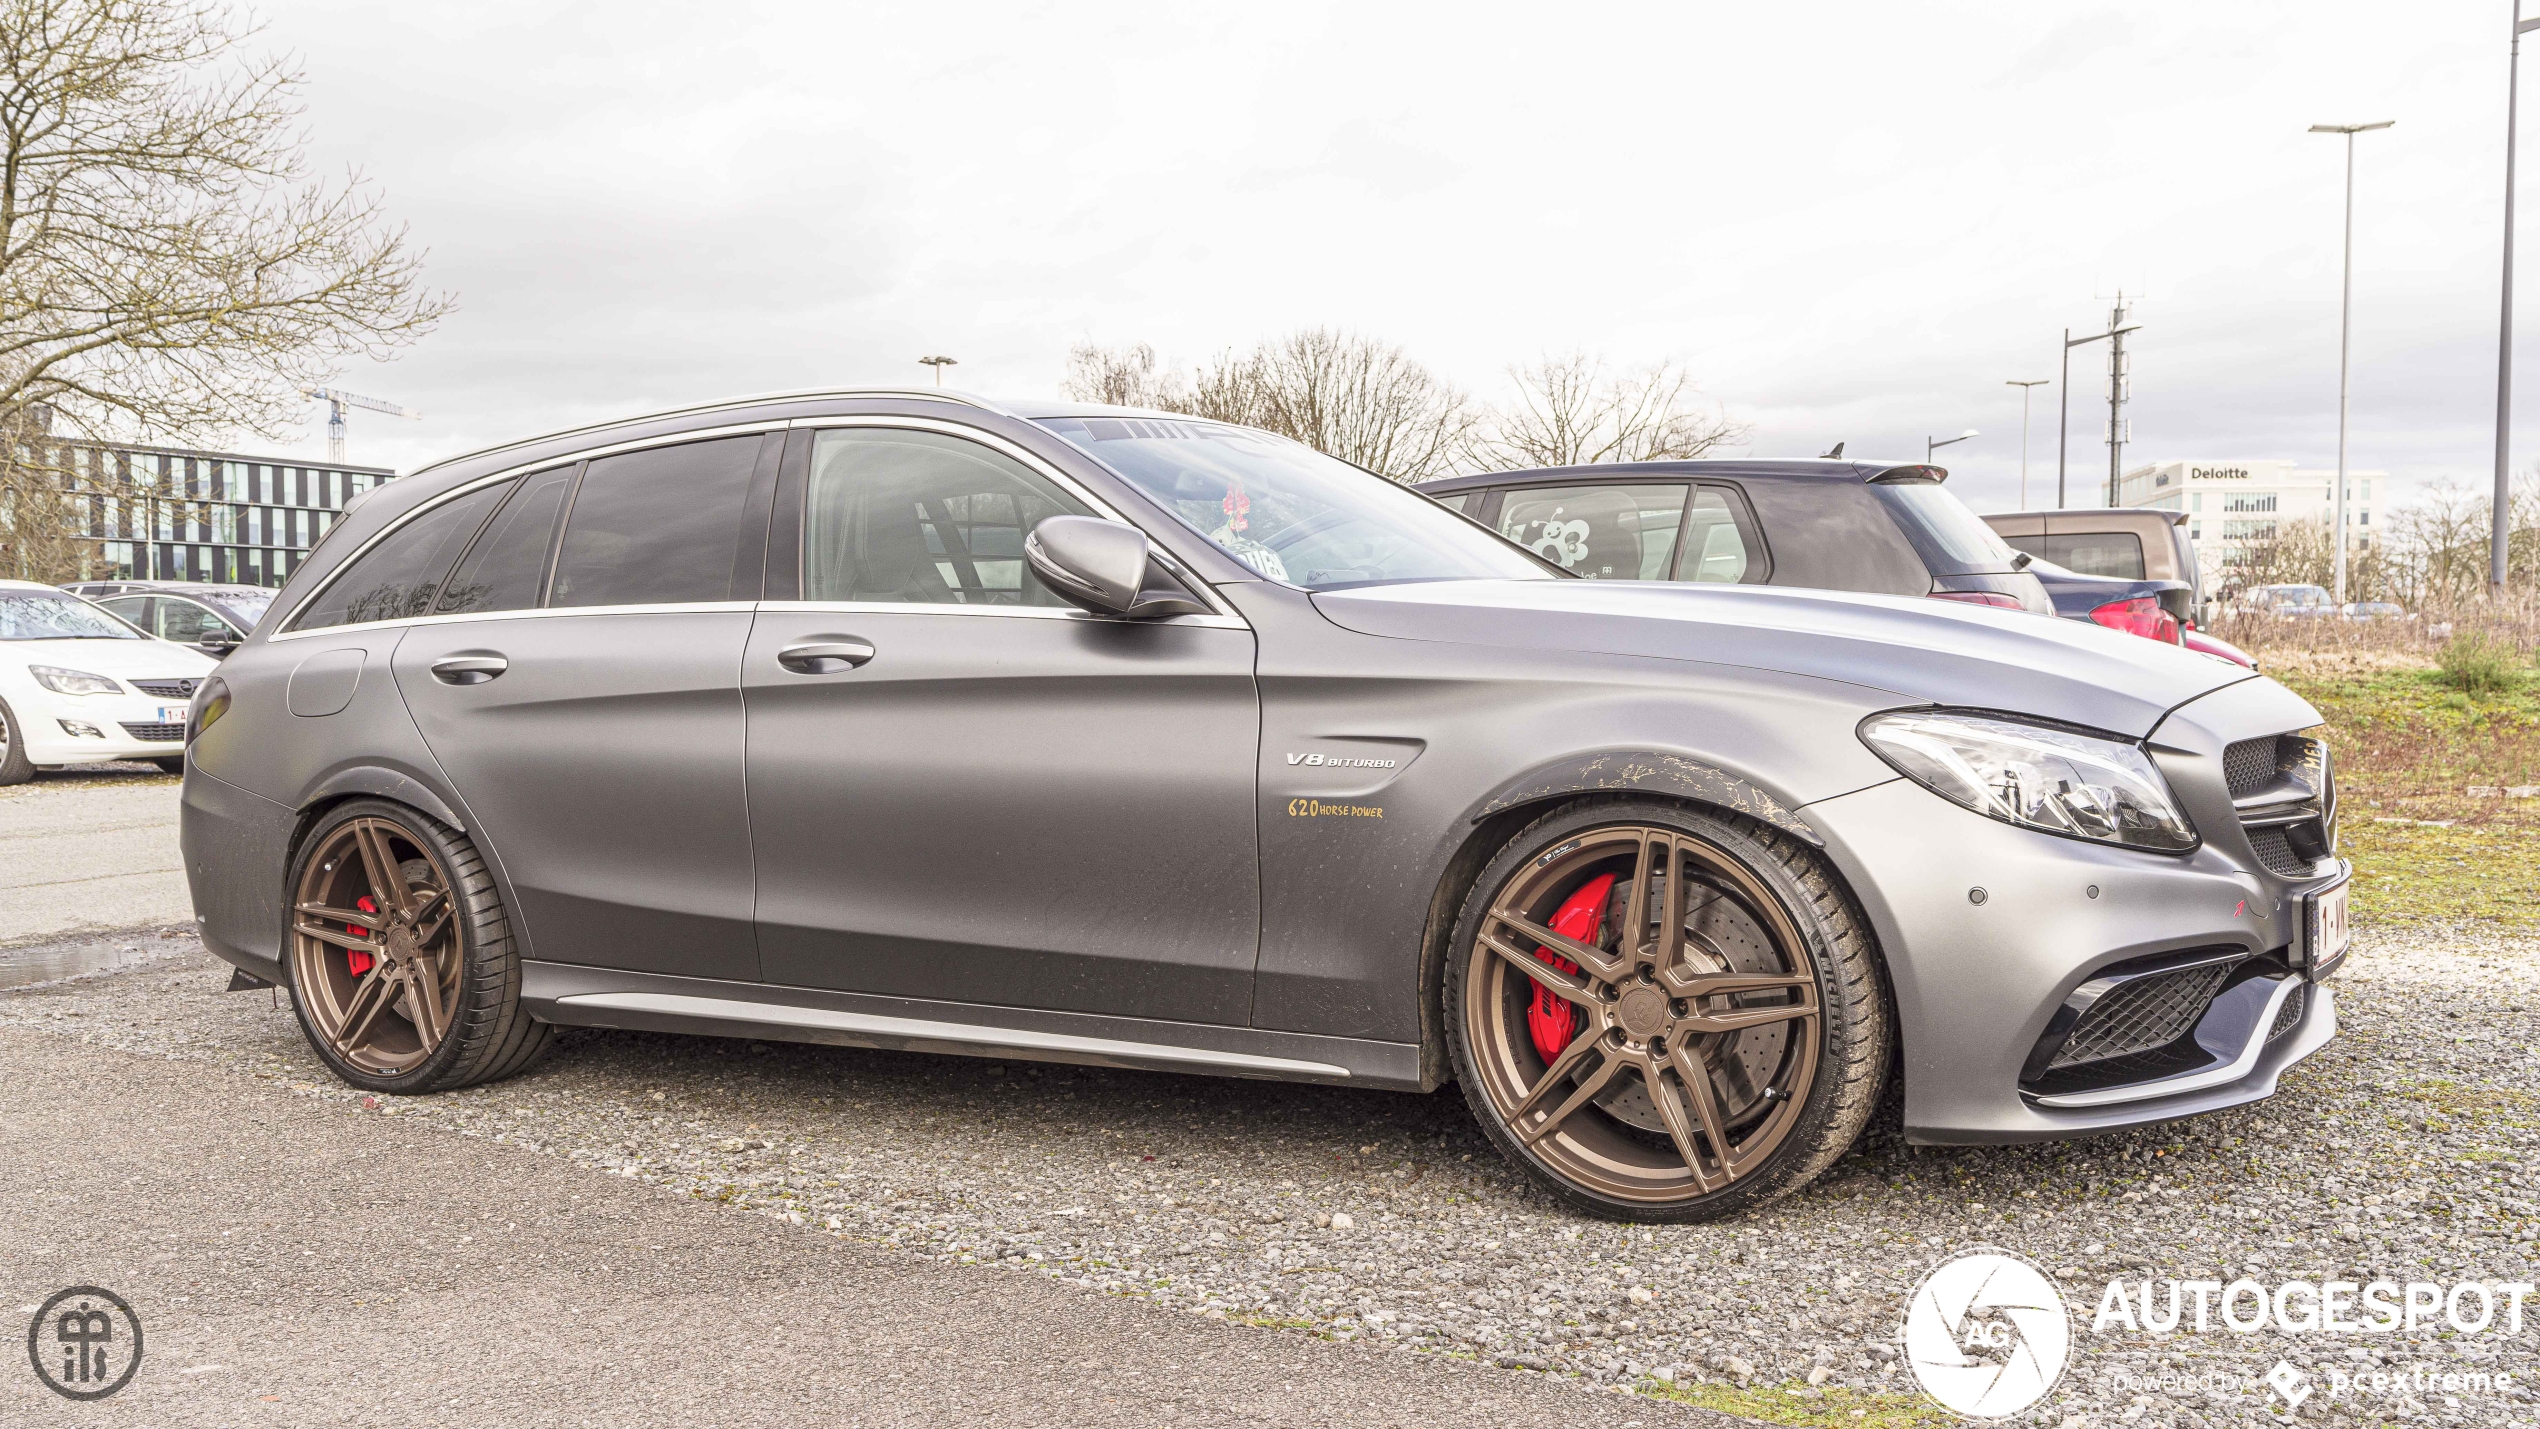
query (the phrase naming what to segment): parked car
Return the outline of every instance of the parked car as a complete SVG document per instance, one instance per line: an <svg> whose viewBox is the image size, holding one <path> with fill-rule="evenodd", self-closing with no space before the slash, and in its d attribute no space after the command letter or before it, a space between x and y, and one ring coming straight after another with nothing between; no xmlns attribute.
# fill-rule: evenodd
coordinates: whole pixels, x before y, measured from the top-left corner
<svg viewBox="0 0 2540 1429"><path fill-rule="evenodd" d="M1942 485L1947 473L1939 467L1830 460L1697 460L1557 468L1443 478L1416 488L1573 574L1592 578L1776 585L1933 598L2052 615L2055 610L2038 581L2020 569L2025 562Z"/></svg>
<svg viewBox="0 0 2540 1429"><path fill-rule="evenodd" d="M2187 583L2191 593L2183 620L2191 626L2202 623L2205 603L2200 567L2189 534L2188 514L2164 509L2119 507L1990 513L1983 518L2015 549L2084 575L2125 580L2172 580Z"/></svg>
<svg viewBox="0 0 2540 1429"><path fill-rule="evenodd" d="M62 587L87 596L103 608L159 638L191 646L218 659L242 641L271 604L275 591L265 587L202 582L81 582ZM92 594L82 587L111 585L118 589Z"/></svg>
<svg viewBox="0 0 2540 1429"><path fill-rule="evenodd" d="M2259 668L2255 657L2235 644L2203 630L2190 628L2183 631L2181 643L2187 649L2254 670Z"/></svg>
<svg viewBox="0 0 2540 1429"><path fill-rule="evenodd" d="M2347 621L2368 622L2408 618L2404 607L2397 603L2386 601L2348 602L2341 610L2341 617Z"/></svg>
<svg viewBox="0 0 2540 1429"><path fill-rule="evenodd" d="M381 488L337 525L194 700L181 844L207 946L288 992L316 1056L343 1081L383 1094L438 1091L516 1073L562 1023L762 1037L1428 1091L1453 1079L1496 1147L1568 1205L1638 1222L1710 1218L1779 1197L1836 1163L1902 1067L1904 1133L1920 1143L1988 1143L2092 1135L2253 1102L2333 1035L2346 880L2316 710L2276 683L2160 644L1949 603L1738 583L1830 547L1766 541L1786 489L1866 538L1902 584L1927 543L1984 568L1995 546L1927 477L1676 478L1695 501L1629 489L1660 528L1608 555L1613 520L1549 539L1575 562L1675 561L1692 510L1723 513L1686 552L1706 582L1589 580L1393 484L1275 436L1182 416L916 392L842 392L719 404L534 439L440 463Z"/></svg>
<svg viewBox="0 0 2540 1429"><path fill-rule="evenodd" d="M2287 619L2335 619L2339 609L2326 589L2316 585L2302 584L2277 584L2253 587L2241 592L2239 603L2253 613Z"/></svg>
<svg viewBox="0 0 2540 1429"><path fill-rule="evenodd" d="M2175 645L2183 643L2182 635L2191 618L2192 587L2176 580L2136 580L2080 574L2043 559L2032 559L2025 568L2043 584L2059 616L2091 623Z"/></svg>
<svg viewBox="0 0 2540 1429"><path fill-rule="evenodd" d="M199 652L154 638L58 587L0 579L0 786L25 783L38 767L145 759L172 773L182 769L184 722L189 702L213 662Z"/></svg>

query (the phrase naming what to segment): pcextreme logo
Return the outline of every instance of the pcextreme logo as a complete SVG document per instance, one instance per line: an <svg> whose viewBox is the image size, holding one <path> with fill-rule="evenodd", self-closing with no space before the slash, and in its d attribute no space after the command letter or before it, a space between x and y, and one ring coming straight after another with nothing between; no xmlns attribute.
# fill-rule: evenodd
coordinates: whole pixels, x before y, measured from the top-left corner
<svg viewBox="0 0 2540 1429"><path fill-rule="evenodd" d="M1978 1249L1962 1253L1936 1267L1914 1293L1905 1322L1906 1359L1919 1387L1942 1408L1971 1419L2001 1419L2020 1413L2049 1393L2061 1378L2070 1356L2072 1326L2062 1298L2047 1276L2024 1258L2004 1250Z"/></svg>

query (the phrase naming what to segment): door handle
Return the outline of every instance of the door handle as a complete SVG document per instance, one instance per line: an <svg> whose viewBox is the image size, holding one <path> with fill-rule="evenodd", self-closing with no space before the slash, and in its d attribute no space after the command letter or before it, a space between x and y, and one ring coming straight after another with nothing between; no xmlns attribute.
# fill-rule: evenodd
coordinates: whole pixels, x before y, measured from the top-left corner
<svg viewBox="0 0 2540 1429"><path fill-rule="evenodd" d="M507 659L497 654L450 655L433 662L430 667L433 676L445 684L458 685L472 685L486 683L503 674L508 668Z"/></svg>
<svg viewBox="0 0 2540 1429"><path fill-rule="evenodd" d="M861 666L872 659L877 652L871 643L855 637L830 636L781 647L776 657L779 664L790 671L803 674L833 673Z"/></svg>

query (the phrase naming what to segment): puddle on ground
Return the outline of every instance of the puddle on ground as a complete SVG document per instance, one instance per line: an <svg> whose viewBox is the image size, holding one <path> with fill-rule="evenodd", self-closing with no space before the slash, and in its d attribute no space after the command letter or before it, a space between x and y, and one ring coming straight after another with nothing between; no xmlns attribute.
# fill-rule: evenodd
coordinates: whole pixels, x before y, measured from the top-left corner
<svg viewBox="0 0 2540 1429"><path fill-rule="evenodd" d="M187 949L191 944L156 938L133 939L128 937L59 942L0 949L0 991L115 971L166 957Z"/></svg>

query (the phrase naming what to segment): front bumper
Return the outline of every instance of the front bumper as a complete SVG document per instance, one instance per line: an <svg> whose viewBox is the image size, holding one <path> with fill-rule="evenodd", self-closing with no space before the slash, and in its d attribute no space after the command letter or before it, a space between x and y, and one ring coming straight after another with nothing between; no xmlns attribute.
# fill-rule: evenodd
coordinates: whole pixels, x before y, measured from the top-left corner
<svg viewBox="0 0 2540 1429"><path fill-rule="evenodd" d="M2086 1135L2214 1111L2270 1096L2282 1071L2325 1043L2336 1031L2334 996L2315 986L2288 1027L2275 1028L2277 977L2299 982L2284 959L2303 937L2303 892L2329 878L2291 884L2242 866L2210 842L2191 855L2160 856L2056 837L1984 819L1901 779L1803 808L1867 913L1887 956L1903 1048L1906 1133L1921 1143L2002 1143ZM2115 967L2204 950L2235 955L2244 982L2259 983L2256 1032L2215 1060L2232 1074L2174 1081L2150 1095L2040 1095L2022 1089L2041 1038L2077 987Z"/></svg>
<svg viewBox="0 0 2540 1429"><path fill-rule="evenodd" d="M110 695L66 695L40 689L13 694L10 703L17 712L29 759L37 765L81 764L126 759L162 758L182 753L186 698L129 693ZM65 723L94 730L95 734L75 733ZM161 718L173 710L174 720Z"/></svg>

